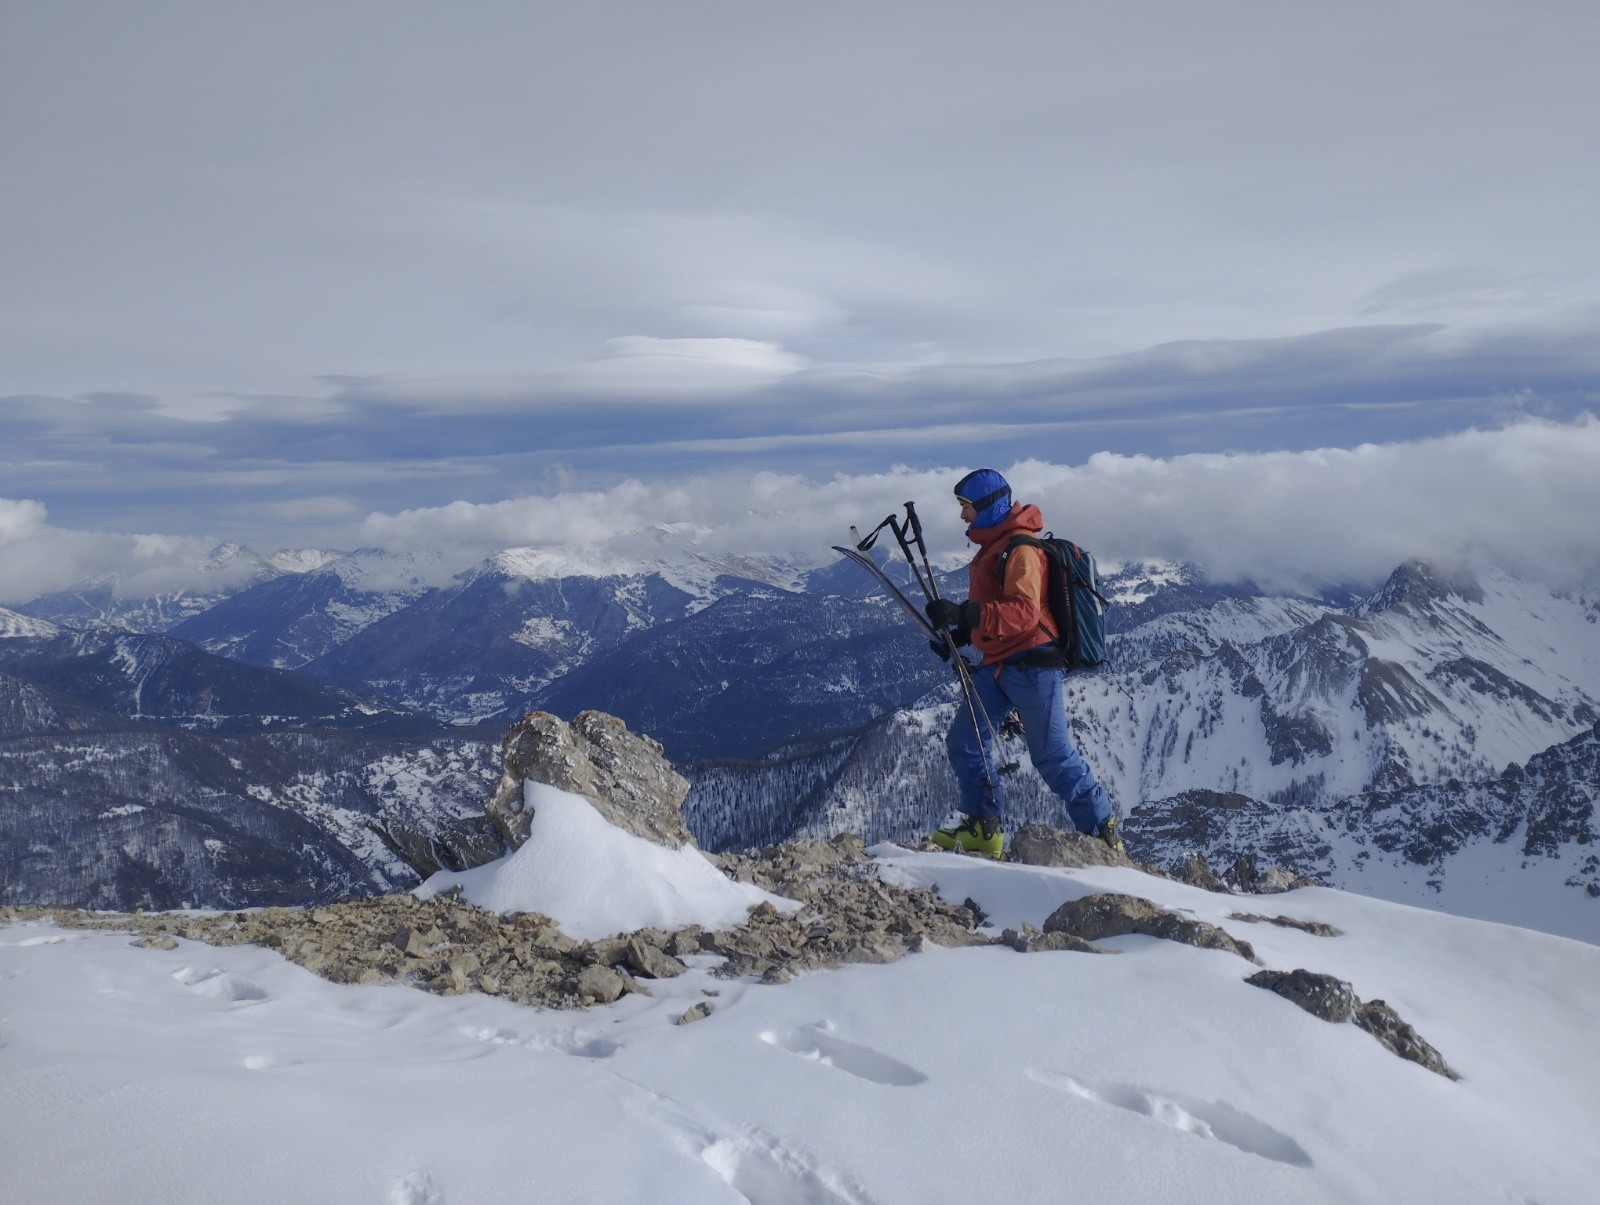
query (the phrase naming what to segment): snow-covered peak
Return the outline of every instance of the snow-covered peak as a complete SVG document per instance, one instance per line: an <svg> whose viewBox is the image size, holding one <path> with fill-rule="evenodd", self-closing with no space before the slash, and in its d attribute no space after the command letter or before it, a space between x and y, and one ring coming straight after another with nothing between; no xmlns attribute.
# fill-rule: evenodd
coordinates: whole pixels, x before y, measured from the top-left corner
<svg viewBox="0 0 1600 1205"><path fill-rule="evenodd" d="M673 556L635 555L562 546L508 548L498 551L465 576L469 579L485 572L537 581L570 577L583 578L633 577L654 575L693 596L710 602L717 578L734 577L788 590L798 589L804 569L782 559L693 552Z"/></svg>
<svg viewBox="0 0 1600 1205"><path fill-rule="evenodd" d="M424 900L458 885L467 901L498 912L537 912L552 917L572 938L591 940L648 927L675 929L697 924L712 929L742 923L749 908L766 901L778 906L797 906L750 885L726 877L692 846L670 849L613 826L584 798L529 780L524 783L524 807L533 815L527 841L509 856L463 872L438 872L415 892Z"/></svg>
<svg viewBox="0 0 1600 1205"><path fill-rule="evenodd" d="M313 548L303 548L295 549L285 548L274 551L266 557L267 562L273 567L285 573L302 574L315 571L348 554L342 551Z"/></svg>
<svg viewBox="0 0 1600 1205"><path fill-rule="evenodd" d="M437 551L415 552L391 552L380 548L364 547L348 553L338 555L313 572L334 574L349 589L373 593L423 590L448 580L449 565L445 555Z"/></svg>
<svg viewBox="0 0 1600 1205"><path fill-rule="evenodd" d="M212 548L200 566L203 573L225 576L231 579L249 577L266 577L275 576L277 571L268 561L248 546L229 540Z"/></svg>
<svg viewBox="0 0 1600 1205"><path fill-rule="evenodd" d="M1193 565L1156 560L1126 562L1104 561L1099 563L1100 578L1108 601L1115 605L1131 606L1146 602L1162 590L1194 584L1200 576Z"/></svg>
<svg viewBox="0 0 1600 1205"><path fill-rule="evenodd" d="M600 578L626 574L634 570L631 564L609 554L560 546L545 547L516 547L499 550L467 574L468 579L487 572L511 578L538 581L570 577Z"/></svg>
<svg viewBox="0 0 1600 1205"><path fill-rule="evenodd" d="M1353 607L1351 612L1360 617L1396 610L1422 611L1433 604L1451 598L1472 602L1482 601L1482 589L1477 579L1470 571L1459 569L1449 572L1419 560L1409 560L1395 569L1379 590Z"/></svg>
<svg viewBox="0 0 1600 1205"><path fill-rule="evenodd" d="M23 638L49 638L59 634L60 630L55 624L18 613L5 608L0 608L0 639Z"/></svg>

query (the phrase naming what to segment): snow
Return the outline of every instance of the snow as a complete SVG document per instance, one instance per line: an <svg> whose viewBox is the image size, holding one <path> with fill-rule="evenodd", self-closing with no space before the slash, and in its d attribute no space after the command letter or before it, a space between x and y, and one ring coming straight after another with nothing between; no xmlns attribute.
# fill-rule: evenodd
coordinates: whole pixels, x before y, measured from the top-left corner
<svg viewBox="0 0 1600 1205"><path fill-rule="evenodd" d="M124 936L19 922L0 929L0 1115L9 1199L53 1205L148 1201L461 1203L623 1201L838 1205L989 1201L1588 1202L1600 1171L1593 1131L1600 1114L1600 948L1318 888L1269 897L1225 897L1126 869L1050 870L879 846L872 851L883 876L977 900L1000 924L1040 923L1058 903L1098 890L1130 891L1227 927L1275 968L1309 967L1349 979L1362 999L1385 998L1462 1073L1454 1083L1395 1057L1354 1026L1328 1024L1242 981L1256 969L1235 956L1137 936L1103 942L1116 956L935 948L893 964L810 972L783 986L715 979L710 956L640 996L581 1012L539 1011L477 994L439 997L403 985L335 986L259 947L138 949ZM702 887L682 860L651 858L576 797L539 793L535 838L477 883L519 907L536 901L571 930L600 934L630 923L612 899ZM1336 925L1336 938L1229 919L1233 910L1286 914ZM696 1002L714 1010L698 1024L673 1023Z"/></svg>
<svg viewBox="0 0 1600 1205"><path fill-rule="evenodd" d="M524 805L533 815L526 842L509 856L463 872L438 871L414 893L424 900L458 885L467 901L496 912L538 912L553 918L568 935L584 941L647 927L675 929L697 924L713 929L741 923L750 907L765 901L790 909L798 905L751 886L728 879L693 846L669 849L612 826L583 798L528 779L524 784Z"/></svg>
<svg viewBox="0 0 1600 1205"><path fill-rule="evenodd" d="M298 574L313 572L346 555L343 551L314 548L285 548L274 551L265 558L268 564L282 572Z"/></svg>
<svg viewBox="0 0 1600 1205"><path fill-rule="evenodd" d="M0 608L0 639L22 638L27 639L42 638L46 639L59 635L60 629L55 624L19 613L6 608Z"/></svg>
<svg viewBox="0 0 1600 1205"><path fill-rule="evenodd" d="M470 573L492 572L508 577L537 581L567 578L646 578L653 575L691 597L685 610L692 615L728 593L720 579L733 578L760 583L790 592L801 590L806 566L783 559L692 553L665 557L657 555L629 555L616 551L585 547L552 546L501 549Z"/></svg>
<svg viewBox="0 0 1600 1205"><path fill-rule="evenodd" d="M327 561L316 572L333 573L349 590L372 593L394 592L404 595L399 604L410 601L430 587L443 584L450 576L449 564L445 555L438 551L415 552L391 552L376 548L360 548Z"/></svg>

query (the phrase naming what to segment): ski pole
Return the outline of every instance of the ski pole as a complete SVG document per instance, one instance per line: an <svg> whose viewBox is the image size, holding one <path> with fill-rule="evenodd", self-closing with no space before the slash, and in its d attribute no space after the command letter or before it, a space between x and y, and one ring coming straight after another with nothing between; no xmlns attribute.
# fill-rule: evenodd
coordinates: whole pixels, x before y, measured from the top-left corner
<svg viewBox="0 0 1600 1205"><path fill-rule="evenodd" d="M999 778L990 755L991 746L999 739L992 720L977 693L968 664L956 648L953 627L945 625L943 633L950 647L950 662L957 675L983 760L985 773L992 790L999 791ZM905 519L902 525L890 523L912 570L930 603L940 597L935 576L928 557L921 523L913 500L904 503ZM923 564L920 570L910 550L913 540ZM986 741L984 732L985 728L989 734ZM905 538L908 530L912 539Z"/></svg>

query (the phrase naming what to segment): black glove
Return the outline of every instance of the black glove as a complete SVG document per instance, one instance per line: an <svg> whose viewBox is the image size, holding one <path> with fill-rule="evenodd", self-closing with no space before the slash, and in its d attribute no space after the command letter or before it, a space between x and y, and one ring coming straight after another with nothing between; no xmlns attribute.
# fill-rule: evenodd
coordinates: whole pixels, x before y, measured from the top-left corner
<svg viewBox="0 0 1600 1205"><path fill-rule="evenodd" d="M936 629L954 629L959 637L964 628L966 635L964 639L958 639L958 643L967 643L970 639L970 631L979 624L981 616L981 604L971 599L958 603L947 599L938 598L929 600L925 606L925 614Z"/></svg>
<svg viewBox="0 0 1600 1205"><path fill-rule="evenodd" d="M970 630L959 626L954 632L940 632L928 642L931 650L943 660L948 662L956 648L970 645Z"/></svg>

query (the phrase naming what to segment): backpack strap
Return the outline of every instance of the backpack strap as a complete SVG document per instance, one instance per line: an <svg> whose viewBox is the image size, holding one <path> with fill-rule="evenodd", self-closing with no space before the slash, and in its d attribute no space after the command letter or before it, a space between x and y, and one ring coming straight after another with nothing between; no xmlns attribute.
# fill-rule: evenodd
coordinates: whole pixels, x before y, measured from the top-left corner
<svg viewBox="0 0 1600 1205"><path fill-rule="evenodd" d="M1017 535L1010 539L997 560L997 567L1000 585L1004 590L1006 569L1012 551L1020 545L1040 545L1041 541L1026 535Z"/></svg>

